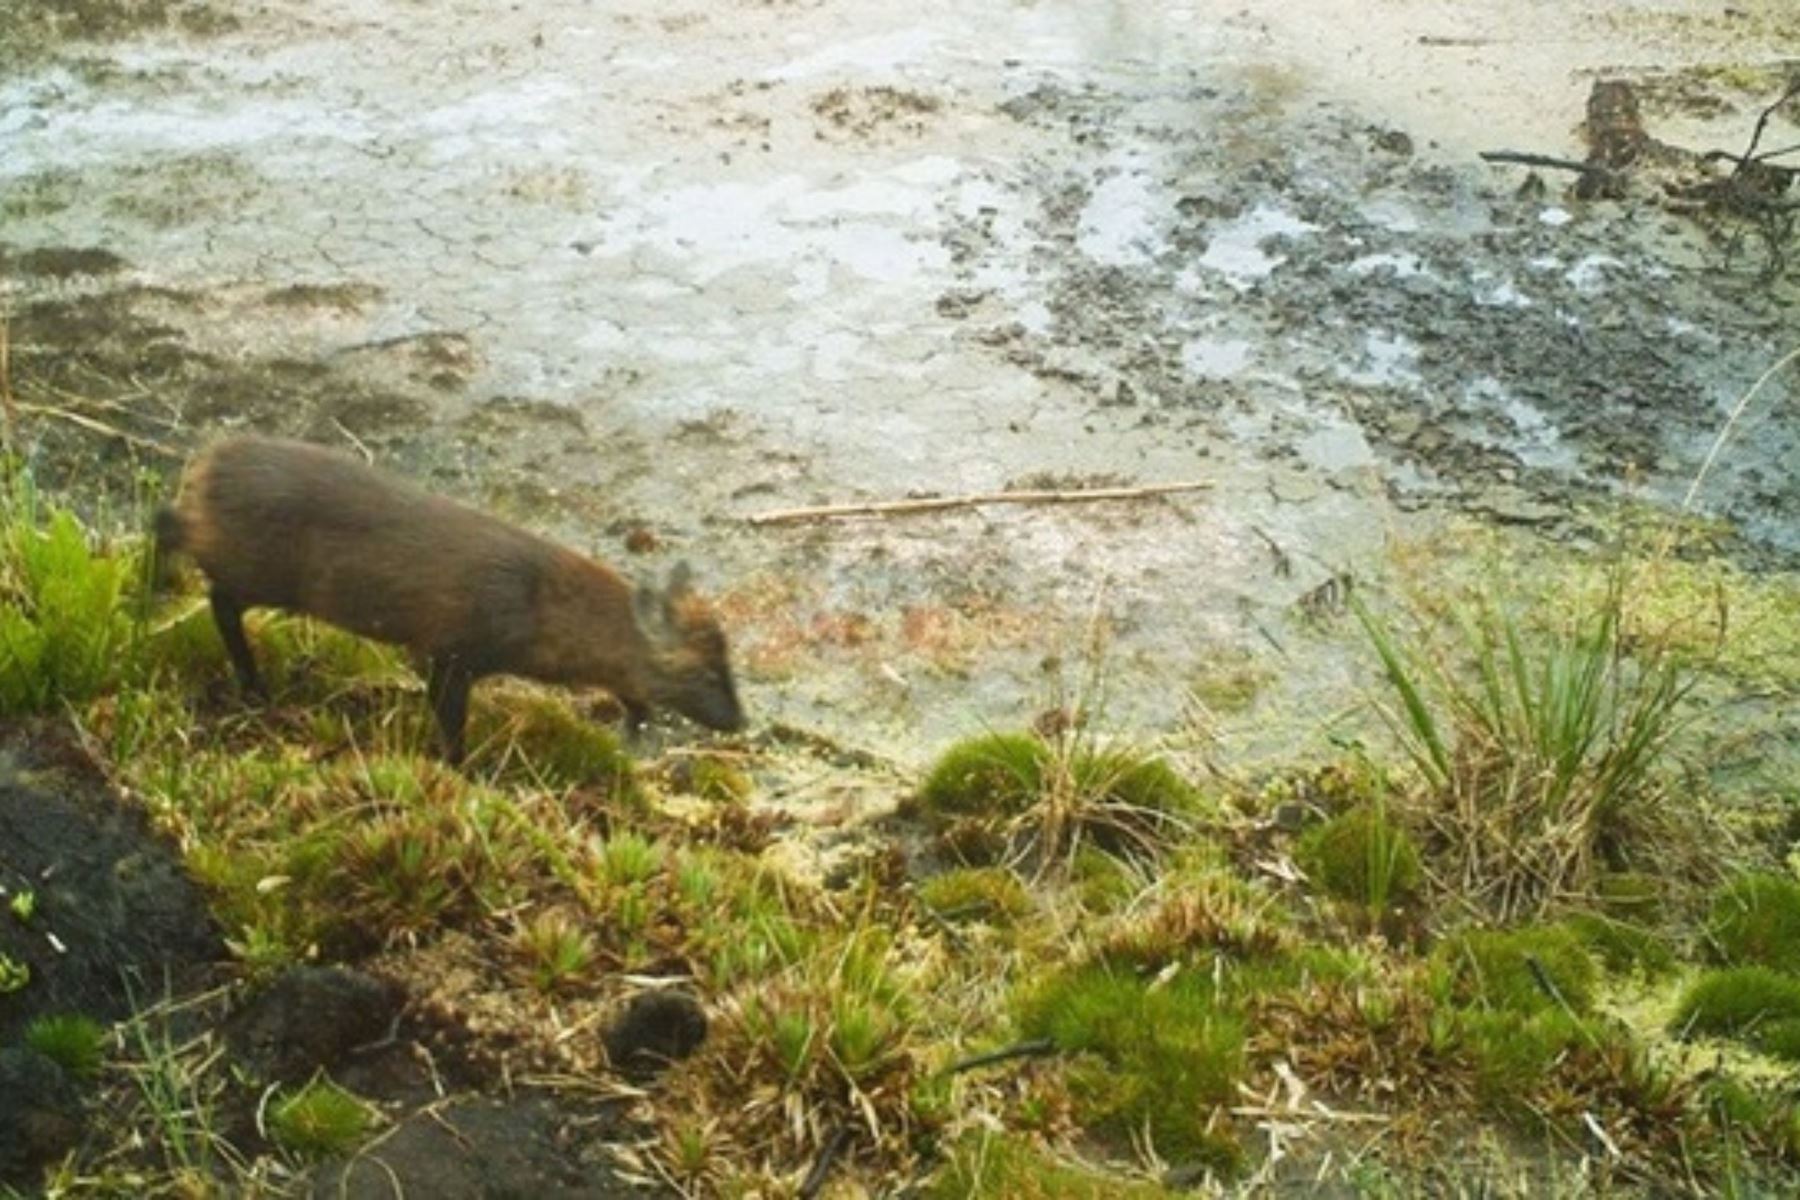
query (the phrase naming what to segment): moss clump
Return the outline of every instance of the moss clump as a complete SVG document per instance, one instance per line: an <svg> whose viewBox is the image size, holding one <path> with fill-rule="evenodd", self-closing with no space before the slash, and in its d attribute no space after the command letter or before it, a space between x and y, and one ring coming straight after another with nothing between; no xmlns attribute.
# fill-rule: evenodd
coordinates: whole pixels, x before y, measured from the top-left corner
<svg viewBox="0 0 1800 1200"><path fill-rule="evenodd" d="M1652 978L1665 975L1676 966L1676 954L1654 931L1628 921L1589 912L1570 917L1566 923L1599 958L1606 971L1615 974L1637 972Z"/></svg>
<svg viewBox="0 0 1800 1200"><path fill-rule="evenodd" d="M939 757L919 789L918 798L925 811L935 817L1016 815L1028 809L1042 792L1047 751L1045 744L1032 735L993 733L954 744Z"/></svg>
<svg viewBox="0 0 1800 1200"><path fill-rule="evenodd" d="M1033 908L1031 896L1014 872L998 867L953 869L926 880L918 888L919 899L944 920L982 920L997 924L1009 924L1029 914Z"/></svg>
<svg viewBox="0 0 1800 1200"><path fill-rule="evenodd" d="M1773 874L1746 874L1727 883L1715 894L1706 923L1706 933L1728 965L1759 964L1792 974L1800 974L1800 881Z"/></svg>
<svg viewBox="0 0 1800 1200"><path fill-rule="evenodd" d="M1074 758L1071 773L1077 793L1099 804L1137 813L1145 817L1189 814L1198 811L1203 804L1200 794L1163 761L1125 750L1077 754Z"/></svg>
<svg viewBox="0 0 1800 1200"><path fill-rule="evenodd" d="M1577 932L1563 925L1546 925L1501 931L1483 930L1465 932L1446 940L1433 954L1452 1001L1465 1007L1501 1009L1527 1015L1551 1008L1561 1009L1558 997L1577 1015L1589 1011L1599 971Z"/></svg>
<svg viewBox="0 0 1800 1200"><path fill-rule="evenodd" d="M499 779L556 788L595 786L620 799L635 799L638 793L632 761L613 731L576 715L559 697L537 696L504 706L479 704L471 723L472 763L494 769Z"/></svg>
<svg viewBox="0 0 1800 1200"><path fill-rule="evenodd" d="M1154 1184L1126 1181L1061 1163L1016 1136L984 1131L961 1138L923 1194L933 1200L1156 1200L1171 1194Z"/></svg>
<svg viewBox="0 0 1800 1200"><path fill-rule="evenodd" d="M1090 847L1085 847L1077 852L1072 864L1072 872L1083 907L1092 913L1109 913L1125 907L1143 890L1144 884L1130 864Z"/></svg>
<svg viewBox="0 0 1800 1200"><path fill-rule="evenodd" d="M304 1157L318 1158L349 1153L362 1139L371 1125L371 1114L360 1099L326 1079L316 1079L300 1091L277 1101L268 1112L269 1135L280 1146Z"/></svg>
<svg viewBox="0 0 1800 1200"><path fill-rule="evenodd" d="M1382 805L1362 804L1307 831L1297 847L1296 860L1330 895L1381 911L1416 894L1420 878L1419 855L1408 833L1389 819Z"/></svg>
<svg viewBox="0 0 1800 1200"><path fill-rule="evenodd" d="M669 782L676 790L709 802L724 804L736 804L748 801L754 790L750 777L720 757L708 755L680 758L669 770Z"/></svg>
<svg viewBox="0 0 1800 1200"><path fill-rule="evenodd" d="M938 759L918 792L919 806L947 840L947 849L966 862L992 862L1012 846L1027 842L1040 857L1053 858L1089 844L1126 857L1155 858L1165 840L1163 834L1202 806L1201 796L1164 762L1126 749L1098 749L1081 735L1050 741L1028 734L992 734L955 744Z"/></svg>
<svg viewBox="0 0 1800 1200"><path fill-rule="evenodd" d="M1153 988L1138 978L1094 965L1060 974L1030 990L1018 1004L1018 1024L1024 1037L1048 1038L1063 1052L1082 1056L1070 1064L1064 1077L1078 1117L1092 1129L1125 1144L1147 1132L1160 1153L1176 1161L1198 1160L1224 1169L1235 1160L1235 1144L1212 1127L1213 1110L1230 1099L1244 1070L1244 1029L1236 1015L1219 1007L1209 979L1192 974L1181 974L1165 986Z"/></svg>
<svg viewBox="0 0 1800 1200"><path fill-rule="evenodd" d="M23 1040L28 1046L55 1062L72 1075L88 1078L97 1073L102 1062L106 1032L101 1024L86 1016L70 1014L40 1016L27 1026Z"/></svg>
<svg viewBox="0 0 1800 1200"><path fill-rule="evenodd" d="M1710 972L1688 987L1670 1027L1679 1033L1688 1031L1741 1038L1783 1059L1800 1060L1800 980L1763 966L1745 966Z"/></svg>
<svg viewBox="0 0 1800 1200"><path fill-rule="evenodd" d="M1527 1013L1512 1008L1460 1012L1455 1021L1458 1045L1474 1067L1477 1090L1485 1101L1521 1117L1530 1111L1518 1104L1522 1097L1532 1094L1552 1071L1559 1059L1571 1048L1588 1040L1592 1033L1584 1023L1559 1009L1542 1009Z"/></svg>

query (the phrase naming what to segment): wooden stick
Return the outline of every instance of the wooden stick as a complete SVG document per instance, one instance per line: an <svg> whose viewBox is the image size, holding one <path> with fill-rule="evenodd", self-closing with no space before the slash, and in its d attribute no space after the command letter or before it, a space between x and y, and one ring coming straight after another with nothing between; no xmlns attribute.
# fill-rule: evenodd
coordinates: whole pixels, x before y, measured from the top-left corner
<svg viewBox="0 0 1800 1200"><path fill-rule="evenodd" d="M1565 170L1590 175L1613 176L1619 174L1617 170L1599 164L1540 154L1502 150L1480 152L1479 157L1486 162Z"/></svg>
<svg viewBox="0 0 1800 1200"><path fill-rule="evenodd" d="M182 457L179 452L151 439L137 435L69 409L19 401L14 401L13 411L63 420L100 435L119 439L130 445L173 459Z"/></svg>
<svg viewBox="0 0 1800 1200"><path fill-rule="evenodd" d="M1004 491L944 497L927 497L893 501L847 503L766 511L747 515L742 519L757 526L860 515L895 515L997 504L1049 504L1132 499L1175 493L1204 490L1214 486L1209 482L1184 482L1126 487L1061 490Z"/></svg>

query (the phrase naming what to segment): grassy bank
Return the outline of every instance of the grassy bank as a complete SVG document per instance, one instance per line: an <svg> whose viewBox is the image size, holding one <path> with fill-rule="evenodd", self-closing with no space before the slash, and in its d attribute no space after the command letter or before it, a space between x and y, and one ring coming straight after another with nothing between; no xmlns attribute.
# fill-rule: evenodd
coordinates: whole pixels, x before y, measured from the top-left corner
<svg viewBox="0 0 1800 1200"><path fill-rule="evenodd" d="M0 716L71 730L86 757L175 844L226 934L233 987L250 995L298 964L358 963L400 983L412 1002L469 1031L468 1061L494 1091L523 1082L572 1097L619 1086L594 1030L651 979L682 979L707 1009L710 1036L636 1096L645 1135L623 1162L692 1195L853 1194L913 1180L930 1196L1155 1196L1206 1184L1234 1190L1325 1176L1374 1195L1440 1194L1457 1186L1542 1195L1611 1186L1625 1194L1752 1192L1800 1158L1800 1111L1767 1067L1800 1054L1800 886L1781 858L1795 781L1738 780L1737 809L1722 812L1713 775L1728 695L1787 704L1800 686L1800 587L1702 558L1638 558L1531 574L1536 591L1497 587L1499 567L1436 593L1361 605L1370 690L1391 734L1343 746L1338 758L1232 781L1109 733L1080 695L1035 728L988 730L945 749L918 779L865 778L902 801L824 873L797 871L765 783L805 752L765 737L635 757L570 696L508 684L480 693L465 771L434 760L419 682L389 651L306 622L262 614L251 629L272 688L266 706L239 700L204 604L190 585L154 596L141 540L98 535L12 471L0 543ZM394 1105L323 1078L261 1097L262 1137L238 1144L214 1113L267 1087L196 1042L163 1041L149 1001L137 1018L103 1030L68 1012L31 1026L29 1045L84 1082L96 1133L48 1171L56 1195L285 1189L314 1162L381 1137ZM4 920L55 924L15 888Z"/></svg>

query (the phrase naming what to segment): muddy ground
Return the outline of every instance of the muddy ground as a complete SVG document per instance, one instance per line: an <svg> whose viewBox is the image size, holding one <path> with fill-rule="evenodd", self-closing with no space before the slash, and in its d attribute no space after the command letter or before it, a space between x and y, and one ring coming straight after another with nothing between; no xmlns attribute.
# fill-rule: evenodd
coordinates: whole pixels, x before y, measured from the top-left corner
<svg viewBox="0 0 1800 1200"><path fill-rule="evenodd" d="M1571 200L1572 174L1481 165L1476 151L1503 147L1581 158L1583 104L1597 77L1634 81L1652 134L1699 150L1743 146L1758 109L1778 94L1800 19L1779 3L1679 16L1654 9L1399 3L1376 13L1319 0L1262 18L1220 7L1024 4L978 19L951 5L534 6L497 19L484 7L269 3L233 23L201 21L199 4L27 59L0 92L0 232L18 369L49 372L64 404L144 441L104 443L160 470L206 432L248 424L362 449L614 557L639 525L727 593L754 707L914 762L939 740L1041 703L1046 645L1074 640L1096 605L1113 626L1114 716L1146 731L1177 727L1183 694L1222 662L1252 659L1288 708L1343 682L1333 654L1286 654L1296 602L1340 574L1378 575L1384 542L1449 509L1578 536L1577 499L1632 493L1668 507L1685 493L1730 405L1793 340L1796 276L1766 277L1767 249L1746 226L1670 215L1651 175L1617 201ZM1788 381L1773 381L1699 497L1753 560L1800 556L1800 435ZM795 504L1033 486L1192 480L1213 485L1197 496L1083 508L987 510L816 527L748 528L744 515ZM69 444L95 445L92 425L34 420L48 470L73 472Z"/></svg>
<svg viewBox="0 0 1800 1200"><path fill-rule="evenodd" d="M1389 547L1461 513L1583 547L1604 539L1600 505L1625 497L1675 511L1736 399L1800 336L1800 277L1749 224L1670 211L1661 187L1694 163L1635 180L1617 199L1576 199L1573 173L1481 164L1485 148L1583 157L1583 107L1595 79L1632 81L1655 136L1697 150L1738 149L1794 68L1800 16L1786 0L1697 5L1305 1L1265 14L1233 4L876 3L431 5L342 1L40 6L0 8L0 272L23 441L39 479L127 520L195 443L224 428L310 436L381 460L645 572L690 558L723 599L753 713L915 766L948 737L1029 720L1071 670L1096 613L1105 619L1109 724L1140 737L1191 734L1196 695L1237 754L1294 754L1356 696L1362 661L1330 624L1346 579L1379 581ZM1752 566L1800 564L1800 417L1791 376L1772 380L1697 497L1721 544ZM841 523L750 526L756 512L831 501L1191 480L1203 493L1091 506L988 508ZM1796 141L1792 113L1773 121L1770 145ZM840 803L795 780L787 800Z"/></svg>

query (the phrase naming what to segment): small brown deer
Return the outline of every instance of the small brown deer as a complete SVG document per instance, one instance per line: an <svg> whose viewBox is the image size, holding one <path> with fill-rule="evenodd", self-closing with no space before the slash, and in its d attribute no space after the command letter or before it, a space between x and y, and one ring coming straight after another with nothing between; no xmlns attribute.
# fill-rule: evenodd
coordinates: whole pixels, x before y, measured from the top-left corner
<svg viewBox="0 0 1800 1200"><path fill-rule="evenodd" d="M693 591L686 563L675 566L665 588L636 588L610 568L542 538L315 445L258 437L235 437L209 446L188 466L176 504L156 513L158 555L185 552L208 578L212 613L242 688L256 696L264 693L241 620L246 609L267 606L310 615L364 636L407 647L421 663L448 761L462 761L469 690L484 675L509 674L558 684L603 686L622 702L633 734L653 708L668 708L714 730L743 728L724 635L708 604Z"/></svg>

